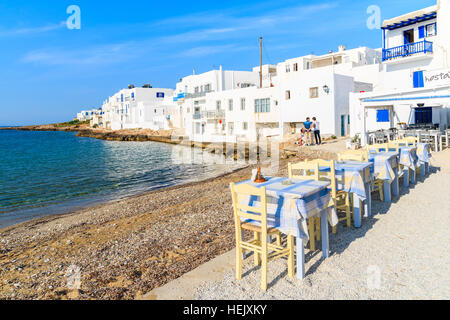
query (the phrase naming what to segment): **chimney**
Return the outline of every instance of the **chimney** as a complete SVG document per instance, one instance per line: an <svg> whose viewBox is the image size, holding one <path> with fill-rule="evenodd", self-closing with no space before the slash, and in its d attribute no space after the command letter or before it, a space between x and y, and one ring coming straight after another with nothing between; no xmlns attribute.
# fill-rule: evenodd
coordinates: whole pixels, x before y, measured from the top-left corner
<svg viewBox="0 0 450 320"><path fill-rule="evenodd" d="M338 51L341 52L346 51L347 47L345 45L341 45L338 47Z"/></svg>

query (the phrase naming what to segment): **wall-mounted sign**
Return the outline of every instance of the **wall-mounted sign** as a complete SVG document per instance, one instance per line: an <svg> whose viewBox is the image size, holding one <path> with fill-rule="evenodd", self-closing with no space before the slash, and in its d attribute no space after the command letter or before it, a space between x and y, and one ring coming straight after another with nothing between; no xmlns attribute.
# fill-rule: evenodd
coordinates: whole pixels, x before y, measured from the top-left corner
<svg viewBox="0 0 450 320"><path fill-rule="evenodd" d="M158 92L157 94L157 98L164 98L165 96L166 95L162 92Z"/></svg>
<svg viewBox="0 0 450 320"><path fill-rule="evenodd" d="M424 71L423 74L424 87L432 87L442 85L450 85L450 69L445 69L447 70Z"/></svg>

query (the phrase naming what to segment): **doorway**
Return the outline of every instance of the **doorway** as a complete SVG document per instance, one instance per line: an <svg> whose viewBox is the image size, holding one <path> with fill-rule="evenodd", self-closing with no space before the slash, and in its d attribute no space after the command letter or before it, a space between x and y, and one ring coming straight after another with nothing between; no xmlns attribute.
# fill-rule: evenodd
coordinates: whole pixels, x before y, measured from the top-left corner
<svg viewBox="0 0 450 320"><path fill-rule="evenodd" d="M414 43L414 29L412 29L404 31L404 45Z"/></svg>
<svg viewBox="0 0 450 320"><path fill-rule="evenodd" d="M432 108L430 107L421 107L415 109L415 124L432 124Z"/></svg>
<svg viewBox="0 0 450 320"><path fill-rule="evenodd" d="M347 120L346 122L346 117L345 115L341 115L341 135L343 138L346 134L346 128L347 124L346 126Z"/></svg>

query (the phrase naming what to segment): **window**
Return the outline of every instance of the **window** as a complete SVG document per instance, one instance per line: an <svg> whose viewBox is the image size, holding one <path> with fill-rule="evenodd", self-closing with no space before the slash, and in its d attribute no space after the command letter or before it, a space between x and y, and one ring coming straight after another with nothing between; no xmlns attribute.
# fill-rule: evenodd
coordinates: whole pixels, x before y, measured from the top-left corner
<svg viewBox="0 0 450 320"><path fill-rule="evenodd" d="M286 64L286 73L289 73L290 71L290 65L288 64Z"/></svg>
<svg viewBox="0 0 450 320"><path fill-rule="evenodd" d="M295 63L293 66L293 69L296 73L298 70L298 63Z"/></svg>
<svg viewBox="0 0 450 320"><path fill-rule="evenodd" d="M428 37L435 36L437 34L436 29L436 23L432 23L434 24L430 24L426 26L426 36Z"/></svg>
<svg viewBox="0 0 450 320"><path fill-rule="evenodd" d="M233 100L231 99L229 100L228 101L228 105L229 111L233 111Z"/></svg>
<svg viewBox="0 0 450 320"><path fill-rule="evenodd" d="M221 101L216 101L216 109L219 111L221 108Z"/></svg>
<svg viewBox="0 0 450 320"><path fill-rule="evenodd" d="M229 135L233 135L234 129L234 124L235 123L232 122L228 123L228 129Z"/></svg>
<svg viewBox="0 0 450 320"><path fill-rule="evenodd" d="M195 87L194 92L197 93L199 92L199 87Z"/></svg>
<svg viewBox="0 0 450 320"><path fill-rule="evenodd" d="M319 96L319 91L318 87L312 87L314 88L310 88L310 98L318 98Z"/></svg>
<svg viewBox="0 0 450 320"><path fill-rule="evenodd" d="M255 113L269 113L270 111L270 99L268 98L264 99L256 99L255 102Z"/></svg>
<svg viewBox="0 0 450 320"><path fill-rule="evenodd" d="M241 98L241 111L244 111L245 109L246 99L245 98Z"/></svg>
<svg viewBox="0 0 450 320"><path fill-rule="evenodd" d="M287 90L286 93L286 100L290 100L291 96L291 94L290 90Z"/></svg>
<svg viewBox="0 0 450 320"><path fill-rule="evenodd" d="M205 84L205 92L210 92L211 90L211 84L207 84L206 86Z"/></svg>
<svg viewBox="0 0 450 320"><path fill-rule="evenodd" d="M246 131L248 130L248 122L243 122L243 130Z"/></svg>
<svg viewBox="0 0 450 320"><path fill-rule="evenodd" d="M377 122L390 122L389 111L390 110L377 110Z"/></svg>

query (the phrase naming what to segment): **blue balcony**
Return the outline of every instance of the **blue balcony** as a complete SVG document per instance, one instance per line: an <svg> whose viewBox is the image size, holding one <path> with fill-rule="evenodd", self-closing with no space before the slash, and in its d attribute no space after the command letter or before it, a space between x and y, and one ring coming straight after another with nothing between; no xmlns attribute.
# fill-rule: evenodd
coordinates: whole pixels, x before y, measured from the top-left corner
<svg viewBox="0 0 450 320"><path fill-rule="evenodd" d="M400 46L388 49L383 49L383 53L382 58L383 61L388 61L394 59L407 57L415 55L421 53L427 54L428 53L433 53L433 43L429 41L424 40L424 41L407 44Z"/></svg>

